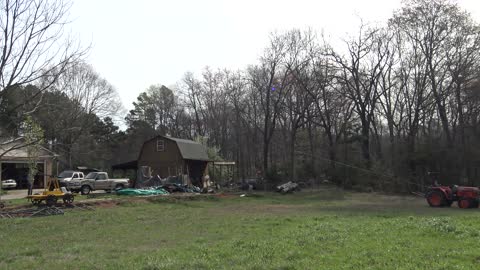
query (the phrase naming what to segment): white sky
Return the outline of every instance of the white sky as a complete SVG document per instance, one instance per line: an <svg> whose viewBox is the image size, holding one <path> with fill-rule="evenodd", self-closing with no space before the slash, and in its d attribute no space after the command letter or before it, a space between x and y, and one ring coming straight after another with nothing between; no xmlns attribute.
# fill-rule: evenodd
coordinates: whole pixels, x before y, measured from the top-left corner
<svg viewBox="0 0 480 270"><path fill-rule="evenodd" d="M129 0L73 0L73 5L70 11L72 20L72 33L78 35L84 44L93 44L87 60L100 74L116 87L126 108L130 109L138 94L153 84L173 85L180 80L185 72L192 70L198 77L204 67L239 69L255 63L267 44L269 33L276 30L286 30L294 28L311 28L327 35L334 39L345 37L347 32L355 32L361 17L364 21L382 23L391 17L393 10L400 8L400 0L222 0ZM459 5L470 12L476 21L480 23L480 0L458 0Z"/></svg>

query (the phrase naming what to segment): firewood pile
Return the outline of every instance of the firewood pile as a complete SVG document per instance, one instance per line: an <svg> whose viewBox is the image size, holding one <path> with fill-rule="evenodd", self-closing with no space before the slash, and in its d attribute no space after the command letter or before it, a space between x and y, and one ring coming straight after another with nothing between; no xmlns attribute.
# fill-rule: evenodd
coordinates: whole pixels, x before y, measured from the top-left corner
<svg viewBox="0 0 480 270"><path fill-rule="evenodd" d="M295 191L299 191L300 189L299 185L297 183L290 181L288 182L283 184L276 187L277 192L279 192L283 194L291 193Z"/></svg>

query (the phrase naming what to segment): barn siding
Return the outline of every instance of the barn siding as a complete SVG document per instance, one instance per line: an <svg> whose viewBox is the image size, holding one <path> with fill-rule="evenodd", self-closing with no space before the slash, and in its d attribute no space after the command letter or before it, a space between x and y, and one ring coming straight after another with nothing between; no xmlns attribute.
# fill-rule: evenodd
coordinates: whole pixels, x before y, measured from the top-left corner
<svg viewBox="0 0 480 270"><path fill-rule="evenodd" d="M185 174L186 170L184 162L177 145L175 142L166 138L160 138L155 138L145 143L142 148L138 162L138 166L147 166L151 167L152 171L152 175L158 175L163 178L172 175ZM157 149L157 139L164 139L164 151L158 152Z"/></svg>

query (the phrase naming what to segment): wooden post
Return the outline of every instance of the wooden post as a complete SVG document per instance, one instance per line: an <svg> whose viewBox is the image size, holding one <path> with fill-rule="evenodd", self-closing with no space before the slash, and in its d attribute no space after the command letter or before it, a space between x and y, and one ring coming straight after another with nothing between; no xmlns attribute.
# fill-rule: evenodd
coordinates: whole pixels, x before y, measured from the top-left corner
<svg viewBox="0 0 480 270"><path fill-rule="evenodd" d="M48 160L46 158L43 163L44 167L44 182L43 187L45 188L46 186L46 182L48 181L46 181L48 173L47 170L47 164Z"/></svg>
<svg viewBox="0 0 480 270"><path fill-rule="evenodd" d="M189 167L187 162L186 165L187 173L186 171L188 181L190 181L189 171Z"/></svg>
<svg viewBox="0 0 480 270"><path fill-rule="evenodd" d="M213 181L217 182L215 176L215 162L212 162L212 181Z"/></svg>

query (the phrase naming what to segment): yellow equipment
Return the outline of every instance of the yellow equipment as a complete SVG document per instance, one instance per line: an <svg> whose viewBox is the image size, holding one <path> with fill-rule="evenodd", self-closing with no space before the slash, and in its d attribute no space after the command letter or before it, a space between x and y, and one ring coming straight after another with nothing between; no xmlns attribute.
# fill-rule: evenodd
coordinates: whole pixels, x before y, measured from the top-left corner
<svg viewBox="0 0 480 270"><path fill-rule="evenodd" d="M28 195L26 198L30 199L33 205L39 205L44 199L48 207L56 204L58 199L62 199L65 204L69 204L73 203L74 199L74 195L69 192L64 192L60 187L57 178L51 178L49 177L46 185L43 192L41 194L37 193L32 195Z"/></svg>

